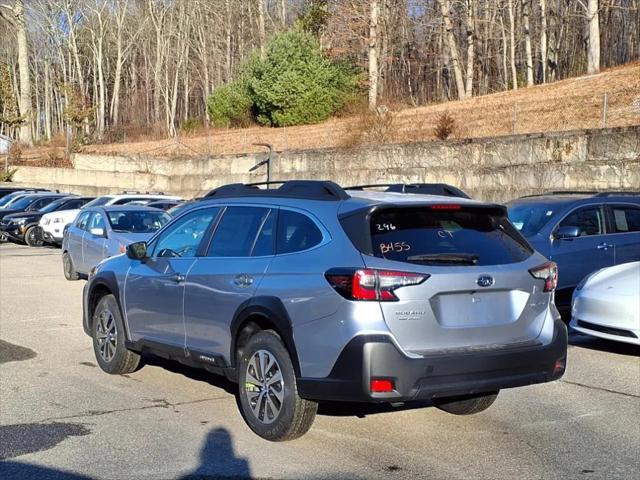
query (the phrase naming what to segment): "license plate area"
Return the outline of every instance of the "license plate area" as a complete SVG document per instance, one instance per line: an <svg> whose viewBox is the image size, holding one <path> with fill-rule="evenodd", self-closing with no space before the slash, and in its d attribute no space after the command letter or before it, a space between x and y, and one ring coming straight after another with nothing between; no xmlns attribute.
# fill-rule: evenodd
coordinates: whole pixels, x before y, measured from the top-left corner
<svg viewBox="0 0 640 480"><path fill-rule="evenodd" d="M516 322L526 306L529 297L527 293L521 291L503 290L479 291L441 294L431 298L431 306L439 325L445 328L472 328L505 325Z"/></svg>

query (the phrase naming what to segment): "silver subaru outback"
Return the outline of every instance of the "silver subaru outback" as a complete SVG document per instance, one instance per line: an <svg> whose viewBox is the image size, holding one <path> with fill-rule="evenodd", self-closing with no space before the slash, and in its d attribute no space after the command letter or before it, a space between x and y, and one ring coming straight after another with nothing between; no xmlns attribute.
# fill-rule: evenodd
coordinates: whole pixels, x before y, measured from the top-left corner
<svg viewBox="0 0 640 480"><path fill-rule="evenodd" d="M344 189L332 182L290 181L270 190L241 184L219 187L184 211L147 242L132 243L125 254L105 260L92 271L84 290L84 329L92 338L98 364L107 373L122 374L136 370L145 350L224 376L237 383L240 410L248 426L261 437L276 442L301 436L311 427L320 401L399 403L422 400L453 414L472 414L490 407L501 389L555 380L564 375L568 334L552 301L557 281L557 267L536 252L508 221L504 207L459 197Z"/></svg>

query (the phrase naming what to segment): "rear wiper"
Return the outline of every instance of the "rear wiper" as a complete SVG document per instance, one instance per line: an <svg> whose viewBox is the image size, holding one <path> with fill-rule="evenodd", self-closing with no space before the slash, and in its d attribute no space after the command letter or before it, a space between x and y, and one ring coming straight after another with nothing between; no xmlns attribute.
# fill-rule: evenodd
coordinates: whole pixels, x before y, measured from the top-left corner
<svg viewBox="0 0 640 480"><path fill-rule="evenodd" d="M442 253L438 254L425 254L409 256L406 260L417 262L431 264L454 264L475 265L479 259L479 255L474 254L460 253L455 254L453 253Z"/></svg>

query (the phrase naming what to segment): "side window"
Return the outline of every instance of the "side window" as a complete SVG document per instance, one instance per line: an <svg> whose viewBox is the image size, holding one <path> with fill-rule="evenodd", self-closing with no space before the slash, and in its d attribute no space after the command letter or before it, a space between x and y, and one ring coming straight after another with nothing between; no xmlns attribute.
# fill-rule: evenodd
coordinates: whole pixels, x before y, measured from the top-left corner
<svg viewBox="0 0 640 480"><path fill-rule="evenodd" d="M275 232L276 210L271 210L267 217L264 219L262 227L261 227L251 252L251 256L269 256L274 254L274 246Z"/></svg>
<svg viewBox="0 0 640 480"><path fill-rule="evenodd" d="M43 207L47 205L55 199L47 198L43 198L34 202L29 208L31 210L38 210Z"/></svg>
<svg viewBox="0 0 640 480"><path fill-rule="evenodd" d="M207 230L218 214L219 210L218 206L213 208L197 210L186 215L168 227L161 235L157 241L154 250L153 256L160 257L195 257L199 246L203 239Z"/></svg>
<svg viewBox="0 0 640 480"><path fill-rule="evenodd" d="M212 257L246 257L251 256L256 247L263 252L268 249L268 243L269 227L264 228L272 214L270 209L258 207L228 207L217 227L211 242L207 256Z"/></svg>
<svg viewBox="0 0 640 480"><path fill-rule="evenodd" d="M578 227L579 231L579 236L584 236L597 235L605 233L603 212L601 206L579 208L570 214L560 223L559 227Z"/></svg>
<svg viewBox="0 0 640 480"><path fill-rule="evenodd" d="M72 209L77 209L84 205L85 201L81 200L75 200L65 204L62 208L66 210L67 209L71 210Z"/></svg>
<svg viewBox="0 0 640 480"><path fill-rule="evenodd" d="M106 230L106 225L104 217L101 213L96 213L92 218L90 222L89 223L89 228L86 229L90 231L91 229L98 228L104 230Z"/></svg>
<svg viewBox="0 0 640 480"><path fill-rule="evenodd" d="M640 232L640 207L626 206L612 206L611 208L614 231L618 233Z"/></svg>
<svg viewBox="0 0 640 480"><path fill-rule="evenodd" d="M317 245L321 242L323 237L321 232L315 223L310 218L303 214L286 210L281 210L279 215L277 235L277 254L292 253L309 249Z"/></svg>
<svg viewBox="0 0 640 480"><path fill-rule="evenodd" d="M75 223L75 226L80 229L85 230L87 229L87 225L89 220L89 218L92 214L92 212L85 212L78 216L78 217Z"/></svg>

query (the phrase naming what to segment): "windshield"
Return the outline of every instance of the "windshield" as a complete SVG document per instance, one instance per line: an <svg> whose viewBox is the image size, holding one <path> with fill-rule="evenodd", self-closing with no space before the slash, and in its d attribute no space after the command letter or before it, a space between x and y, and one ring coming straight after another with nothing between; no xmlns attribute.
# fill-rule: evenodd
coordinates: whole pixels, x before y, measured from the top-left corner
<svg viewBox="0 0 640 480"><path fill-rule="evenodd" d="M16 193L12 193L5 196L0 199L0 208L1 208L5 206L12 201L17 198L24 195L24 193L14 192Z"/></svg>
<svg viewBox="0 0 640 480"><path fill-rule="evenodd" d="M521 262L532 254L532 250L504 216L497 209L477 208L468 208L447 205L447 208L438 209L437 205L414 208L401 208L385 209L374 214L371 219L371 236L373 244L373 254L378 257L403 262L434 265L495 265Z"/></svg>
<svg viewBox="0 0 640 480"><path fill-rule="evenodd" d="M113 200L114 197L110 196L102 196L97 198L86 204L83 208L88 208L97 206L101 206L105 205L112 200Z"/></svg>
<svg viewBox="0 0 640 480"><path fill-rule="evenodd" d="M126 233L151 233L157 231L169 221L170 217L163 212L127 210L121 211L109 211L108 215L112 230L115 232Z"/></svg>
<svg viewBox="0 0 640 480"><path fill-rule="evenodd" d="M16 202L21 199L25 197L26 196L34 194L32 193L28 193L20 192L22 193L18 193L12 194L2 198L0 202L0 208L8 208Z"/></svg>
<svg viewBox="0 0 640 480"><path fill-rule="evenodd" d="M29 206L32 203L37 200L38 197L35 197L31 195L27 195L18 199L14 202L10 202L7 206L11 210L15 209L16 210L23 210Z"/></svg>
<svg viewBox="0 0 640 480"><path fill-rule="evenodd" d="M555 211L552 205L544 204L529 203L527 204L516 204L508 207L508 215L509 219L518 231L526 237L532 236L536 234L546 225L553 215Z"/></svg>
<svg viewBox="0 0 640 480"><path fill-rule="evenodd" d="M68 201L69 200L65 198L61 198L63 199L56 200L41 208L38 211L42 213L47 213L55 211L62 205Z"/></svg>

